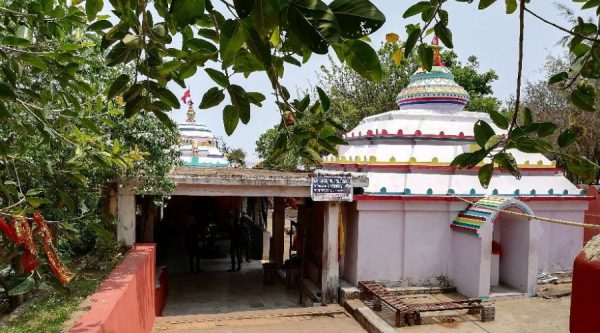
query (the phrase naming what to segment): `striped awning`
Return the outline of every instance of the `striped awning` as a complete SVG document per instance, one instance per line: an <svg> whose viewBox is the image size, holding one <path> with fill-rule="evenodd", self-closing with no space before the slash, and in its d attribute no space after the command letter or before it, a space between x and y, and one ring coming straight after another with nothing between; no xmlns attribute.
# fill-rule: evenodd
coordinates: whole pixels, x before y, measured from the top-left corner
<svg viewBox="0 0 600 333"><path fill-rule="evenodd" d="M527 214L532 214L531 209L524 203L512 197L489 196L481 199L473 203L468 205L466 209L458 214L458 215L452 222L450 226L452 230L469 234L475 236L480 236L479 231L481 227L484 223L493 223L499 213L503 210L512 207L517 207Z"/></svg>

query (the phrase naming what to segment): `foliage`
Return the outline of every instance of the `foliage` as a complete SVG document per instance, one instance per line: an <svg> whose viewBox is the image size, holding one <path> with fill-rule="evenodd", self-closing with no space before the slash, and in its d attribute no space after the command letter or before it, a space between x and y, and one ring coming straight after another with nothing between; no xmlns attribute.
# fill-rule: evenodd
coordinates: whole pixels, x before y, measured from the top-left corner
<svg viewBox="0 0 600 333"><path fill-rule="evenodd" d="M600 146L597 139L600 134L600 120L595 114L578 110L569 100L570 92L575 88L567 89L561 89L553 85L547 85L547 79L542 81L528 82L524 88L523 104L532 110L536 110L536 115L543 121L555 123L558 127L557 131L550 137L550 142L554 143L555 149L562 149L569 154L584 156L595 164L600 164ZM568 68L569 59L564 57L549 57L543 68L548 78L551 74ZM566 166L566 162L562 160L561 154L549 154L551 158L556 158L559 166ZM582 181L576 175L569 172L566 174L572 181L577 182ZM600 176L598 172L594 177L594 183L598 182ZM595 89L600 88L599 83L594 81Z"/></svg>
<svg viewBox="0 0 600 333"><path fill-rule="evenodd" d="M289 150L275 157L272 153L275 149L275 141L278 136L278 126L275 127L268 130L260 136L256 143L256 151L259 158L261 159L260 166L267 169L290 171L296 170L301 168L300 164L302 160L293 147ZM309 163L309 167L311 163Z"/></svg>
<svg viewBox="0 0 600 333"><path fill-rule="evenodd" d="M331 46L339 60L371 80L378 80L381 76L381 68L375 52L362 38L378 30L385 21L384 15L368 0L335 0L328 4L320 0L280 0L232 1L222 0L214 4L209 0L172 0L140 1L110 0L114 14L118 20L116 26L100 17L94 23L103 33L102 47L107 50L107 65L112 66L123 64L135 64L135 72L144 76L140 81L133 81L128 74L115 78L107 98L123 94L125 98L125 116L131 117L141 111L153 112L161 119L166 119L163 113L179 106L179 102L166 88L167 83L174 82L184 87L184 80L197 73L208 76L216 84L203 95L199 108L208 108L222 105L224 127L230 136L240 123L247 124L251 117L251 105L261 106L266 97L257 92L248 91L242 86L232 83L232 79L238 76L247 77L253 73L264 73L270 80L285 127L292 126L288 119L300 117L301 110L290 99L290 94L280 81L284 74L285 64L300 66L314 54L326 54ZM286 129L287 141L277 140L279 150L291 145L302 147L297 152L307 159L319 160L318 150L328 149L340 139L311 137L314 147L304 145L307 132ZM88 20L95 19L103 1L93 0L94 5L86 6ZM171 42L176 38L183 40L180 45Z"/></svg>
<svg viewBox="0 0 600 333"><path fill-rule="evenodd" d="M510 150L515 149L525 152L537 152L557 156L565 165L574 178L588 182L595 181L599 168L598 164L584 156L571 154L566 148L576 142L577 133L568 128L553 137L558 127L555 122L535 121L534 113L537 117L540 112L521 105L521 83L523 63L524 35L526 34L525 18L526 14L564 32L568 37L570 65L568 69L552 73L547 83L568 92L570 103L578 109L585 112L596 112L596 82L600 77L600 30L596 23L600 17L600 1L590 0L571 0L574 4L582 3L582 10L594 10L596 18L590 23L579 17L574 20L566 20L573 26L569 29L543 18L528 7L529 0L505 0L505 6L507 15L518 13L519 17L519 57L514 110L511 119L507 122L504 116L496 112L490 112L490 116L497 127L505 132L498 134L486 121L478 121L473 129L480 149L470 153L465 153L456 157L452 165L461 168L471 168L482 162L485 157L490 158L492 162L480 168L479 177L481 183L485 188L490 181L495 165L503 172L507 172L519 177L520 173ZM432 47L423 41L423 37L434 32L447 47L452 48L452 33L448 27L449 13L443 9L446 0L429 0L417 2L404 12L404 18L420 15L423 23L406 25L408 36L404 49L404 54L410 54L412 50L417 49L421 66L426 69L430 68L433 62ZM483 10L498 2L497 0L478 0L478 9ZM471 4L474 0L456 0ZM551 142L551 138L556 138L556 142ZM556 145L561 148L555 150Z"/></svg>
<svg viewBox="0 0 600 333"><path fill-rule="evenodd" d="M54 290L46 289L38 291L36 296L38 300L22 314L7 323L2 332L9 333L40 333L61 332L65 321L69 319L71 315L90 294L92 294L104 278L121 259L120 253L113 248L104 252L102 256L95 255L92 257L87 257L80 262L87 262L84 267L78 269L76 277L69 285L69 289L61 290Z"/></svg>
<svg viewBox="0 0 600 333"><path fill-rule="evenodd" d="M119 95L120 88L111 83L115 80L122 82L123 75L133 74L132 65L107 68L101 48L102 39L95 31L105 23L87 25L84 4L69 5L64 1L0 0L0 70L0 170L0 205L2 214L30 214L35 210L51 221L57 247L64 258L94 249L99 252L114 241L111 233L114 221L102 219L102 199L108 183L123 181L134 175L137 179L136 188L141 193L165 194L169 192L174 184L166 177L178 158L172 146L178 139L177 131L172 127L164 126L160 120L152 115L142 114L126 119L122 115L127 111L119 104L124 97L109 101L104 94ZM7 275L2 277L9 285L24 278L9 258L17 253L4 236L0 236L0 247L16 252L4 252L0 259L0 267ZM53 282L44 264L32 278L37 286ZM4 270L8 265L14 269Z"/></svg>
<svg viewBox="0 0 600 333"><path fill-rule="evenodd" d="M232 150L228 153L227 158L229 162L239 166L241 167L245 167L246 163L245 158L246 158L246 154L242 149L238 148Z"/></svg>

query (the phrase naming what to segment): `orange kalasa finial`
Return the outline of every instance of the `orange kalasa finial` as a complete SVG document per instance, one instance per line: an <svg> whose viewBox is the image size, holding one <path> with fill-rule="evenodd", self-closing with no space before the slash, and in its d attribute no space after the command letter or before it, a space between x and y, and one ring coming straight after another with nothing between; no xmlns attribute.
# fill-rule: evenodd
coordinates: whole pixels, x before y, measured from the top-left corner
<svg viewBox="0 0 600 333"><path fill-rule="evenodd" d="M437 66L442 67L444 66L441 60L440 53L441 48L439 45L439 39L436 35L435 37L434 35L432 43L432 48L434 52L433 66Z"/></svg>

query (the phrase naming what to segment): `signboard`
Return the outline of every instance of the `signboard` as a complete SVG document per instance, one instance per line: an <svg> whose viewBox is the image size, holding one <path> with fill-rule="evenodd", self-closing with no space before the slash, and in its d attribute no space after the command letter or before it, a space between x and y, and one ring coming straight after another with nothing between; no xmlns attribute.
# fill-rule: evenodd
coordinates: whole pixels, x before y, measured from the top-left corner
<svg viewBox="0 0 600 333"><path fill-rule="evenodd" d="M318 174L311 179L311 198L315 201L353 201L352 175L341 175Z"/></svg>

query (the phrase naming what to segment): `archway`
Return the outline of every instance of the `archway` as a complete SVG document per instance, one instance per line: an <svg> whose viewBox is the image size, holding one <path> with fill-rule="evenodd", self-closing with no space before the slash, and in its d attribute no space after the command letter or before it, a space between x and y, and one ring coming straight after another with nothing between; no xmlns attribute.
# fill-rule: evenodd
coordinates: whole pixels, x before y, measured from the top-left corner
<svg viewBox="0 0 600 333"><path fill-rule="evenodd" d="M479 200L462 211L451 224L451 229L455 231L453 235L453 271L452 278L459 292L471 297L487 298L490 294L490 288L496 281L527 295L534 295L536 286L536 276L538 268L537 243L539 236L533 222L524 216L520 216L508 213L513 211L531 215L534 214L527 205L517 199L509 197L488 197Z"/></svg>

